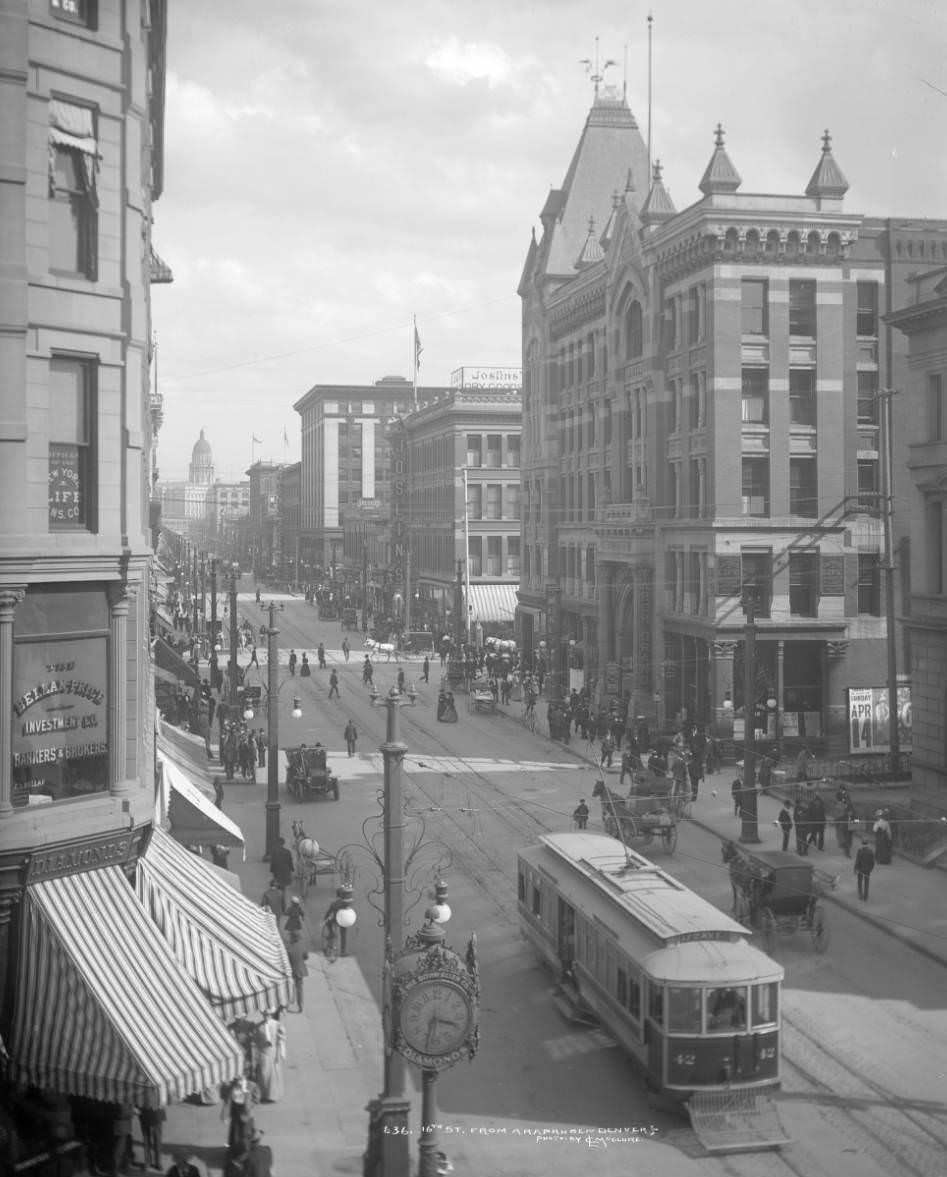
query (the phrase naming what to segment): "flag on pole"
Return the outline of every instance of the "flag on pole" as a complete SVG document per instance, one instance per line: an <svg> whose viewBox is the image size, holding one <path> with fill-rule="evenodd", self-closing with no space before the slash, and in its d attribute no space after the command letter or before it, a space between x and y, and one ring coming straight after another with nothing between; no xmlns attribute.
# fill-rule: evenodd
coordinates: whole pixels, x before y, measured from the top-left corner
<svg viewBox="0 0 947 1177"><path fill-rule="evenodd" d="M252 440L253 444L262 444L262 439L258 437L254 434L252 434Z"/></svg>
<svg viewBox="0 0 947 1177"><path fill-rule="evenodd" d="M415 320L414 325L414 360L415 372L420 368L420 359L423 349L420 339Z"/></svg>
<svg viewBox="0 0 947 1177"><path fill-rule="evenodd" d="M289 446L289 440L286 426L284 424L283 433L283 442L285 446Z"/></svg>

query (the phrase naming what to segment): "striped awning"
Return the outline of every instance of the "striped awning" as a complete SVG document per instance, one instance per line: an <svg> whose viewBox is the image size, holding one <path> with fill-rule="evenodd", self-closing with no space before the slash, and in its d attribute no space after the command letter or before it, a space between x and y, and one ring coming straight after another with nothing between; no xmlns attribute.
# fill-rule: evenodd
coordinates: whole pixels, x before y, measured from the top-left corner
<svg viewBox="0 0 947 1177"><path fill-rule="evenodd" d="M158 1107L230 1080L243 1070L243 1053L194 983L174 959L119 867L110 867L31 885L26 891L14 1013L7 1068L14 1081L100 1101Z"/></svg>
<svg viewBox="0 0 947 1177"><path fill-rule="evenodd" d="M256 905L222 881L198 856L188 851L156 827L145 855L139 859L137 870L137 894L175 958L226 1021L254 1012L289 1005L295 989L285 947L272 912Z"/></svg>
<svg viewBox="0 0 947 1177"><path fill-rule="evenodd" d="M186 773L165 753L159 751L158 756L168 786L167 795L167 816L173 837L183 845L244 847L245 839L239 827L189 779Z"/></svg>
<svg viewBox="0 0 947 1177"><path fill-rule="evenodd" d="M513 623L517 606L518 584L488 584L474 583L469 586L467 600L471 621Z"/></svg>

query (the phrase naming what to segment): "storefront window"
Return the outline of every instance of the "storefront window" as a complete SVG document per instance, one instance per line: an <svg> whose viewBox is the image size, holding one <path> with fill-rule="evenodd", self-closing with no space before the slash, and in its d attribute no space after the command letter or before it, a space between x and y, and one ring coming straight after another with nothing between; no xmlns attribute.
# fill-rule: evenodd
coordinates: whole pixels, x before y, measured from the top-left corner
<svg viewBox="0 0 947 1177"><path fill-rule="evenodd" d="M698 989L673 987L668 988L668 1032L694 1033L699 1034L701 1030L701 991Z"/></svg>
<svg viewBox="0 0 947 1177"><path fill-rule="evenodd" d="M108 791L108 608L104 586L29 589L15 616L12 780L14 805L43 804Z"/></svg>

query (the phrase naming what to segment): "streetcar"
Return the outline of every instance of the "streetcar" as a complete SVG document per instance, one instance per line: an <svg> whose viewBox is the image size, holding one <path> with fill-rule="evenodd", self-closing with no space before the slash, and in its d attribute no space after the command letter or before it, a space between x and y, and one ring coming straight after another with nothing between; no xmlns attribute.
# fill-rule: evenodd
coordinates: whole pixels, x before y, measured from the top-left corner
<svg viewBox="0 0 947 1177"><path fill-rule="evenodd" d="M633 1058L650 1091L687 1106L699 1135L698 1116L712 1119L740 1104L750 1116L754 1107L767 1122L769 1138L739 1147L774 1147L787 1141L767 1099L780 1085L780 992L784 969L747 940L747 929L641 855L606 836L585 832L548 834L517 855L518 904L522 933L543 961L556 971L573 1007L603 1026Z"/></svg>

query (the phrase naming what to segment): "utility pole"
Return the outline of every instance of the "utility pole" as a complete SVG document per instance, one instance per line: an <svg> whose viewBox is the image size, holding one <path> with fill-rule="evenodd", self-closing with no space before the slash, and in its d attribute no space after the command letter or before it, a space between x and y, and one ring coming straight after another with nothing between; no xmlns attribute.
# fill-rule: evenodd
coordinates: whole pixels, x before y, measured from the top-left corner
<svg viewBox="0 0 947 1177"><path fill-rule="evenodd" d="M210 564L211 611L211 640L210 642L211 650L214 651L218 642L217 625L217 558L212 556Z"/></svg>
<svg viewBox="0 0 947 1177"><path fill-rule="evenodd" d="M464 561L458 557L454 596L454 623L455 657L460 657L464 641L464 610L463 571Z"/></svg>
<svg viewBox="0 0 947 1177"><path fill-rule="evenodd" d="M267 740L268 744L267 791L265 806L265 833L266 857L269 861L277 845L280 834L280 808L278 779L279 765L279 723L278 706L279 700L277 628L275 624L275 603L271 601L269 605L269 624L267 630L268 667L267 674Z"/></svg>
<svg viewBox="0 0 947 1177"><path fill-rule="evenodd" d="M747 585L744 590L743 605L746 617L744 651L744 752L743 789L740 795L741 829L739 839L740 843L759 843L756 780L755 722L756 708L756 621L757 591L755 586Z"/></svg>
<svg viewBox="0 0 947 1177"><path fill-rule="evenodd" d="M238 634L237 613L237 585L238 565L234 562L231 567L229 600L230 618L230 654L229 665L230 693L229 702L232 709L236 707L237 701L238 674L237 651Z"/></svg>
<svg viewBox="0 0 947 1177"><path fill-rule="evenodd" d="M367 533L363 537L363 550L361 579L362 599L362 632L365 633L368 629L368 600L367 596L368 590L368 566Z"/></svg>
<svg viewBox="0 0 947 1177"><path fill-rule="evenodd" d="M900 739L898 705L897 657L894 541L893 536L894 514L893 442L892 400L896 390L887 388L878 393L880 406L882 481L882 501L884 536L885 602L887 649L887 675L889 742L889 763L892 776L898 774L900 762Z"/></svg>
<svg viewBox="0 0 947 1177"><path fill-rule="evenodd" d="M404 590L405 594L404 601L404 626L405 634L410 633L412 621L412 595L411 572L411 551L410 534L406 540L404 551Z"/></svg>

